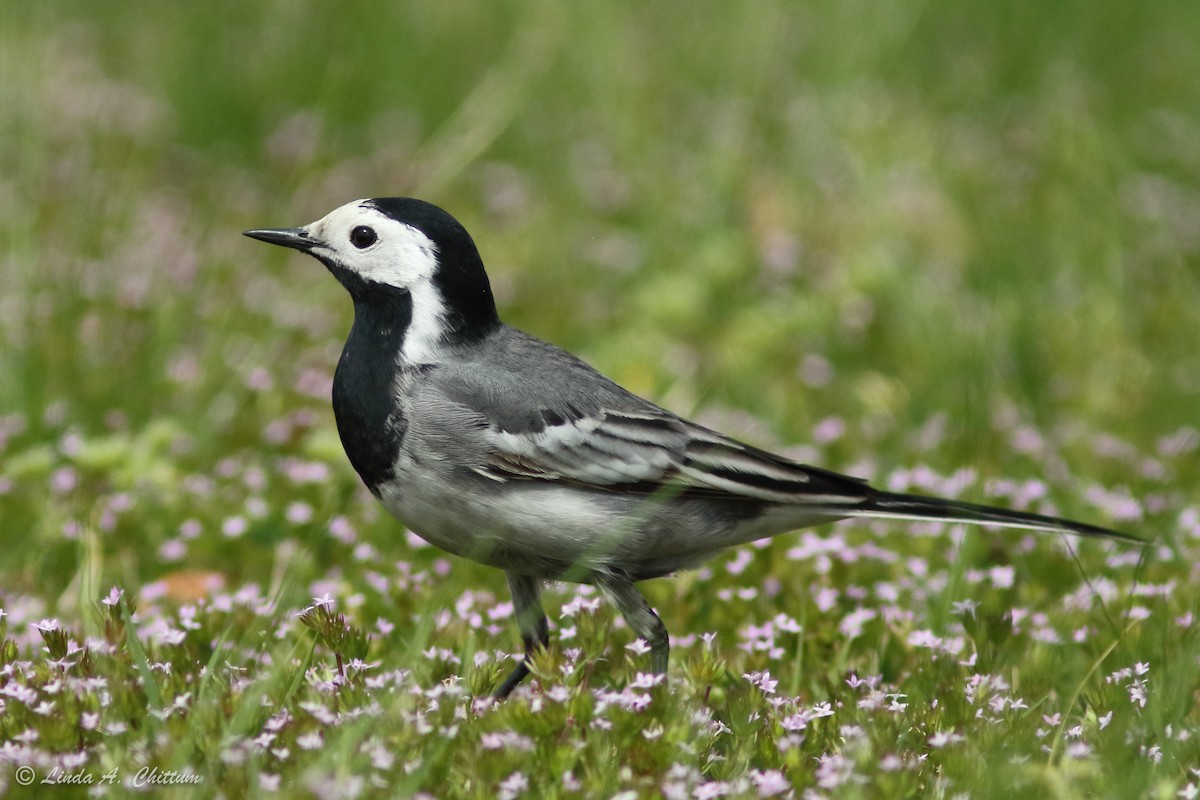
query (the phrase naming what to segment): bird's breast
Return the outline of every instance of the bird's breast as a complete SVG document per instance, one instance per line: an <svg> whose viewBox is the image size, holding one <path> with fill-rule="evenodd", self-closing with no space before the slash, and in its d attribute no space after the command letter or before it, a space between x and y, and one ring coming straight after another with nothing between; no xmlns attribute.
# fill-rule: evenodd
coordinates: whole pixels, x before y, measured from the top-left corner
<svg viewBox="0 0 1200 800"><path fill-rule="evenodd" d="M399 356L412 315L410 297L403 295L386 302L368 302L356 299L354 321L334 375L332 402L339 434L349 460L369 489L377 495L381 485L394 477L393 464L403 445L408 427L402 388L403 371Z"/></svg>
<svg viewBox="0 0 1200 800"><path fill-rule="evenodd" d="M335 375L333 390L333 406L338 432L348 459L367 487L378 494L378 487L394 477L393 463L403 443L407 428L407 419L397 406L391 386L391 376L361 369L361 365L349 363L344 358Z"/></svg>

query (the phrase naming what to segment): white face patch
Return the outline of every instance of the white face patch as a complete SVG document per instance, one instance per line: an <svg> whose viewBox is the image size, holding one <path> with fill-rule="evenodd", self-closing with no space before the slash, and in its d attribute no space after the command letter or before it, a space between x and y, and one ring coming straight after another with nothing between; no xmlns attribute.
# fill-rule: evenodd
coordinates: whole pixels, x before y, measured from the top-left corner
<svg viewBox="0 0 1200 800"><path fill-rule="evenodd" d="M414 227L398 221L371 206L367 200L357 200L336 209L321 219L304 227L314 241L313 254L373 282L408 290L412 299L412 318L404 338L402 357L410 363L426 363L434 361L445 332L446 304L432 279L438 267L437 247L424 233Z"/></svg>
<svg viewBox="0 0 1200 800"><path fill-rule="evenodd" d="M420 230L392 218L370 206L367 200L358 200L337 208L321 219L306 226L305 230L316 243L313 253L373 282L409 289L432 277L438 266L436 245Z"/></svg>

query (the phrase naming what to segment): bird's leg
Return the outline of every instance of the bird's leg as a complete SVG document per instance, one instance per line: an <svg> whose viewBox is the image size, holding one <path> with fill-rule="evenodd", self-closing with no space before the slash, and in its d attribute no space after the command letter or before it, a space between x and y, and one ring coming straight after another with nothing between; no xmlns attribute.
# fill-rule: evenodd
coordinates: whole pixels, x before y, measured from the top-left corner
<svg viewBox="0 0 1200 800"><path fill-rule="evenodd" d="M646 641L650 648L652 672L665 675L668 666L669 646L668 632L665 625L626 575L607 573L594 576L594 582L601 592L617 609L636 634Z"/></svg>
<svg viewBox="0 0 1200 800"><path fill-rule="evenodd" d="M499 699L506 698L530 672L529 661L536 648L547 646L549 639L549 629L547 620L539 599L540 585L537 579L511 572L506 573L513 600L515 617L520 630L525 652L524 658L496 691L494 696Z"/></svg>

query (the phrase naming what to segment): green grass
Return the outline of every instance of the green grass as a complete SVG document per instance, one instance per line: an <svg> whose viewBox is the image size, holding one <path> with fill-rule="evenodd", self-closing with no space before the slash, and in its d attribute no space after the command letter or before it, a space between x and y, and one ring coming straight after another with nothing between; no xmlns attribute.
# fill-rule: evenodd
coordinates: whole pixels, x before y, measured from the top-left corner
<svg viewBox="0 0 1200 800"><path fill-rule="evenodd" d="M227 3L151 8L113 2L6 4L0 14L0 795L123 796L157 769L161 796L442 797L784 796L845 797L1185 797L1200 768L1198 597L1200 432L1200 12L1189 3L809 3L572 6L530 0L500 5ZM531 689L496 707L481 700L500 681L518 641L501 574L424 547L376 507L344 460L329 411L328 384L350 317L350 302L316 263L241 238L244 228L302 224L357 196L415 194L446 207L475 234L507 320L577 352L628 387L744 439L889 485L1062 513L1153 537L1149 549L898 524L847 525L790 535L643 588L676 637L668 684L643 687L647 664L608 607L558 617L579 589L559 586L546 601L556 631ZM92 787L19 785L19 767L92 777ZM330 613L299 614L328 593ZM170 769L200 782L171 784Z"/></svg>

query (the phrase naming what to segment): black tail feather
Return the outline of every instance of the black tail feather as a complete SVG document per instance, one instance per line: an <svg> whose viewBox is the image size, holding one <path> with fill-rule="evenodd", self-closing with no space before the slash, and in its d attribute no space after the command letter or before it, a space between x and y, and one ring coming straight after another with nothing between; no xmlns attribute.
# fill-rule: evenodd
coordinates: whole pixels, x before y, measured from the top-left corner
<svg viewBox="0 0 1200 800"><path fill-rule="evenodd" d="M1088 537L1113 539L1143 545L1148 544L1144 539L1127 533L1062 518L940 498L885 492L879 492L851 514L857 517L869 517L926 520L989 525L1047 531L1060 531Z"/></svg>

